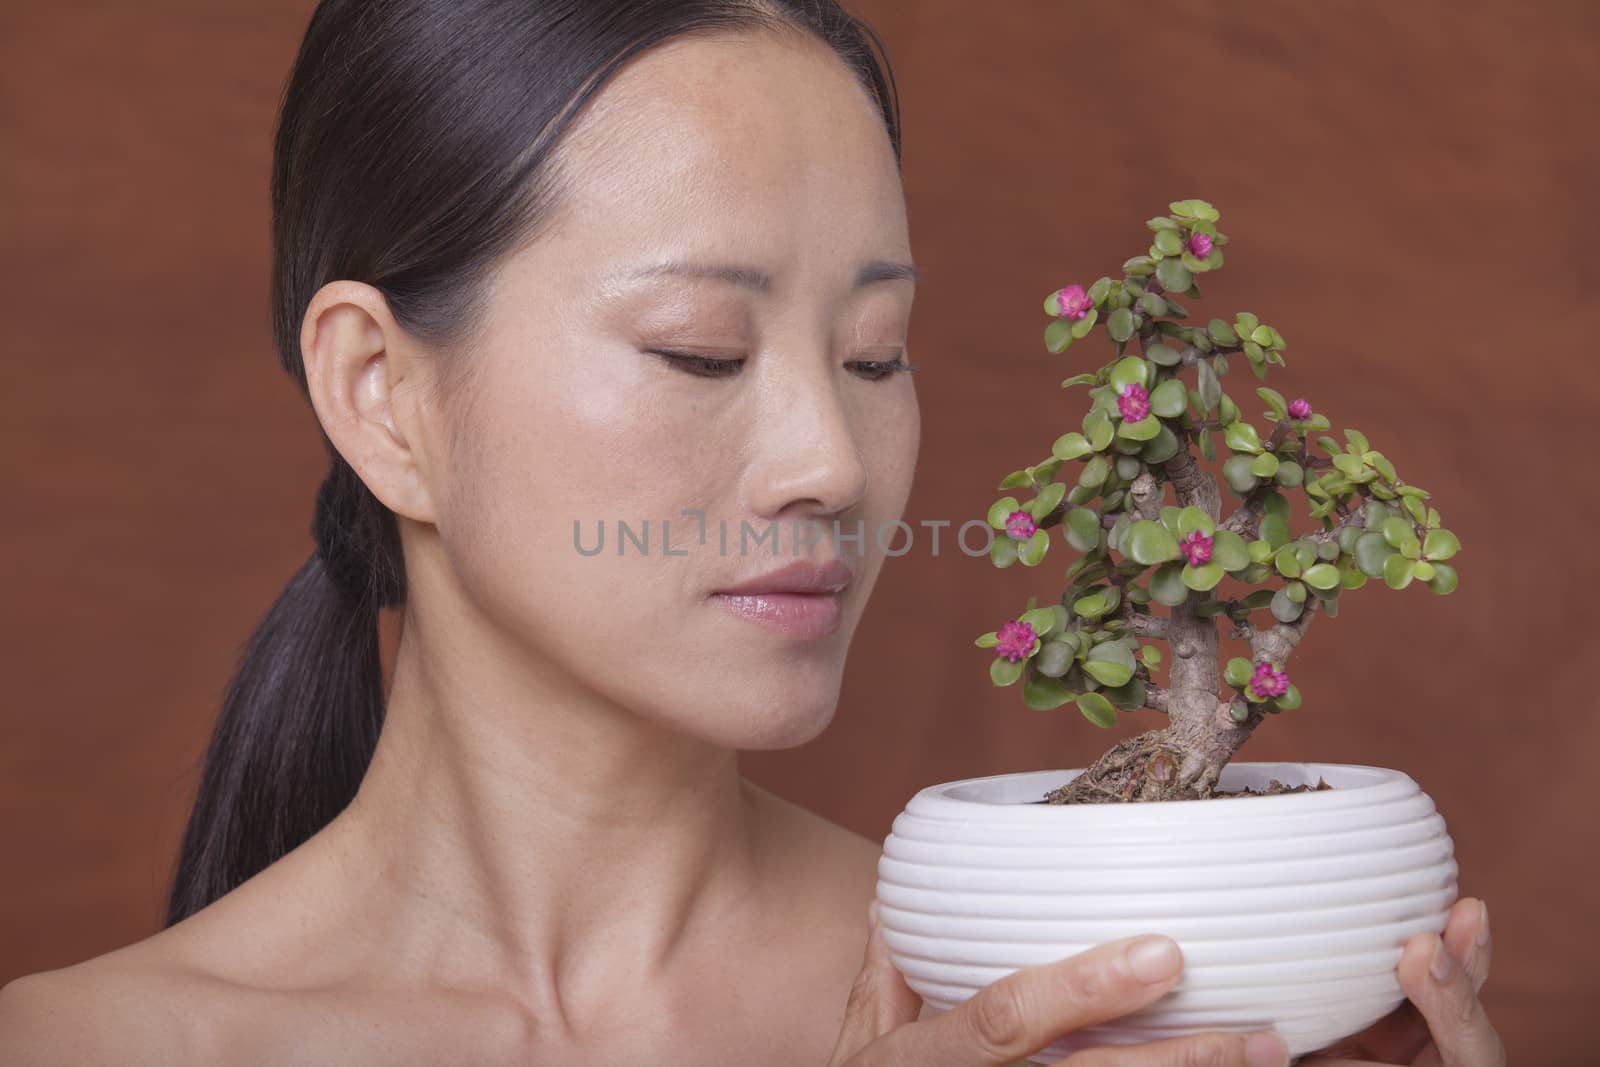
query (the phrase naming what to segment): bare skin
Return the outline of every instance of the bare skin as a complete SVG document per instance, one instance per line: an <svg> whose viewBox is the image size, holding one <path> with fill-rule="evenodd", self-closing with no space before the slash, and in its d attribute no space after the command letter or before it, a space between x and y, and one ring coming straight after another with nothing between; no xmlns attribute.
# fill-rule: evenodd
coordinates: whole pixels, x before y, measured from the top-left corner
<svg viewBox="0 0 1600 1067"><path fill-rule="evenodd" d="M903 194L888 137L869 97L826 45L797 38L744 34L675 39L638 57L590 103L562 150L568 189L552 226L500 263L489 287L483 331L469 351L432 352L399 329L379 291L351 280L326 285L307 308L301 337L313 405L332 442L400 521L410 590L384 731L357 800L318 835L246 884L171 930L75 966L14 982L0 998L0 1033L40 1051L38 1062L102 1063L824 1063L834 1047L861 957L879 847L742 781L736 752L796 746L818 735L834 714L847 648L883 559L873 540L843 547L853 573L834 632L804 639L733 615L711 594L795 560L791 524L805 519L873 530L903 513L921 430L911 374L868 375L863 363L902 357L915 283L903 276L856 282L869 263L911 263ZM597 521L652 522L652 552L584 558L574 550L574 520L589 543ZM772 276L765 292L714 279L624 276L664 260L741 265ZM782 542L717 553L717 521L782 524ZM729 375L701 377L650 349L746 360ZM459 386L439 386L444 360L471 361ZM704 510L712 533L702 548L683 509ZM797 553L819 561L838 555L827 540ZM673 557L660 550L661 519L672 522Z"/></svg>

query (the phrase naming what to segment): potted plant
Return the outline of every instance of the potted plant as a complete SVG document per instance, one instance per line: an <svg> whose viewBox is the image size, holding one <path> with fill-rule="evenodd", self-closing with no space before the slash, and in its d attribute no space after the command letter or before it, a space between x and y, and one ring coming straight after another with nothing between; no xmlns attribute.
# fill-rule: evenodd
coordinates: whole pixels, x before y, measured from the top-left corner
<svg viewBox="0 0 1600 1067"><path fill-rule="evenodd" d="M1375 580L1397 590L1418 583L1441 595L1455 590L1457 540L1417 488L1356 429L1329 437L1330 420L1310 403L1258 386L1265 424L1249 420L1222 382L1242 360L1259 380L1284 363L1284 336L1250 312L1193 323L1183 302L1199 296L1196 276L1221 268L1228 240L1210 203L1184 199L1147 223L1154 240L1115 277L1062 288L1046 297L1045 347L1058 354L1102 331L1114 350L1102 367L1066 378L1063 388L1086 386L1090 404L1079 428L1058 436L1047 459L1008 474L988 515L995 566L1040 565L1057 529L1075 554L1059 602L1035 606L978 638L995 685L1019 685L1026 706L1045 711L1070 704L1099 727L1144 708L1166 715L1165 725L1118 743L1087 768L1002 775L932 786L911 799L886 841L877 884L885 939L908 982L935 1009L948 1009L1002 975L1138 932L1166 933L1185 950L1185 975L1171 994L1136 1014L1068 1036L1035 1057L1053 1060L1085 1046L1143 1041L1203 1030L1276 1027L1297 1056L1364 1028L1404 999L1393 971L1407 937L1442 928L1457 891L1452 842L1430 798L1402 771L1358 765L1230 762L1266 717L1296 710L1303 700L1286 667L1318 615L1336 616L1342 594ZM1223 628L1249 650L1221 662ZM1230 507L1207 464L1218 460Z"/></svg>

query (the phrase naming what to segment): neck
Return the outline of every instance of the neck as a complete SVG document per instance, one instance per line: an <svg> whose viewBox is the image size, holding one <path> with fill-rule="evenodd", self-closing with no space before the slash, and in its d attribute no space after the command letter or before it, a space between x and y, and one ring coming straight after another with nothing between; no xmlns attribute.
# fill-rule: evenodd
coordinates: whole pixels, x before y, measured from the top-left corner
<svg viewBox="0 0 1600 1067"><path fill-rule="evenodd" d="M387 904L384 938L437 980L514 988L535 1002L552 1004L570 1019L576 1005L616 1005L622 991L642 990L667 971L695 966L706 945L728 938L756 895L759 835L753 829L757 794L739 778L736 753L647 720L540 663L507 675L506 664L528 665L528 649L499 646L481 629L452 625L450 634L421 633L408 616L379 744L356 798L341 819L347 860L362 867Z"/></svg>

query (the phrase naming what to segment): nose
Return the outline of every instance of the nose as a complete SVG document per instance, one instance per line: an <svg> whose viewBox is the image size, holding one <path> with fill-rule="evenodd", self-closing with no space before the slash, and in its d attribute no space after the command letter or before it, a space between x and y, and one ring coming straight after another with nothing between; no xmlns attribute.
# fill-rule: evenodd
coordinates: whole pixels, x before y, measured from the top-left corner
<svg viewBox="0 0 1600 1067"><path fill-rule="evenodd" d="M831 535L831 521L861 502L867 490L869 473L861 452L863 427L835 375L842 373L825 358L791 362L787 371L765 382L754 428L753 459L746 470L746 504L749 511L760 519L781 521L809 519L823 523Z"/></svg>

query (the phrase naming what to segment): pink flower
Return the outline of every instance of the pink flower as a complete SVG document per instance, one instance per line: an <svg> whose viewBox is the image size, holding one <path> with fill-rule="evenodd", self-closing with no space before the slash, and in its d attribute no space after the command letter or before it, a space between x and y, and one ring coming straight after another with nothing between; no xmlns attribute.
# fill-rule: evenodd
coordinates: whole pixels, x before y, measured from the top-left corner
<svg viewBox="0 0 1600 1067"><path fill-rule="evenodd" d="M1308 400L1301 398L1297 398L1288 404L1288 414L1293 418L1302 420L1310 418L1312 414L1312 408Z"/></svg>
<svg viewBox="0 0 1600 1067"><path fill-rule="evenodd" d="M1198 566L1211 561L1214 537L1196 529L1180 541L1179 547L1187 563L1192 566Z"/></svg>
<svg viewBox="0 0 1600 1067"><path fill-rule="evenodd" d="M1037 528L1035 520L1028 512L1018 509L1010 513L1007 517L1005 525L1006 531L1009 536L1018 540L1027 540L1034 534Z"/></svg>
<svg viewBox="0 0 1600 1067"><path fill-rule="evenodd" d="M1129 383L1122 388L1118 395L1118 407L1123 419L1129 422L1139 422L1150 414L1148 391L1140 383Z"/></svg>
<svg viewBox="0 0 1600 1067"><path fill-rule="evenodd" d="M1258 695L1265 698L1273 698L1281 696L1287 692L1289 684L1287 674L1266 661L1256 665L1248 687Z"/></svg>
<svg viewBox="0 0 1600 1067"><path fill-rule="evenodd" d="M998 631L997 656L1015 662L1026 658L1031 651L1036 636L1031 625L1025 622L1012 620L1002 625Z"/></svg>
<svg viewBox="0 0 1600 1067"><path fill-rule="evenodd" d="M1208 256L1213 249L1214 242L1211 236L1203 232L1193 232L1190 237L1188 244L1190 252L1197 257L1202 259Z"/></svg>
<svg viewBox="0 0 1600 1067"><path fill-rule="evenodd" d="M1069 319L1080 320L1086 317L1094 305L1083 286L1079 285L1072 285L1060 289L1057 294L1060 316Z"/></svg>

